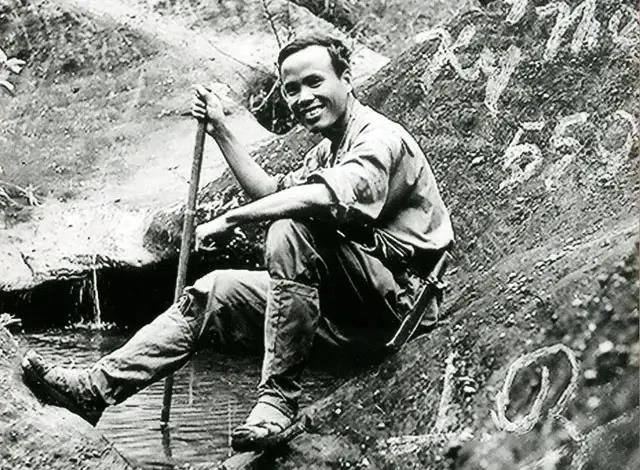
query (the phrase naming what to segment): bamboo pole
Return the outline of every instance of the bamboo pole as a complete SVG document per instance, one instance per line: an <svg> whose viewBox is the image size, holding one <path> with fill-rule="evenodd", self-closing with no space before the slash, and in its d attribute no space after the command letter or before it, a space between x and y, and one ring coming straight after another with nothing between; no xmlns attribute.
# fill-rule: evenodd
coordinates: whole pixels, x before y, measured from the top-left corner
<svg viewBox="0 0 640 470"><path fill-rule="evenodd" d="M190 251L194 234L194 224L197 195L202 164L206 125L204 120L199 120L196 134L188 196L184 217L177 276L174 295L174 301L178 300L182 294L186 283L186 276ZM169 424L174 377L172 373L165 379L163 401L161 413L161 426L166 426Z"/></svg>

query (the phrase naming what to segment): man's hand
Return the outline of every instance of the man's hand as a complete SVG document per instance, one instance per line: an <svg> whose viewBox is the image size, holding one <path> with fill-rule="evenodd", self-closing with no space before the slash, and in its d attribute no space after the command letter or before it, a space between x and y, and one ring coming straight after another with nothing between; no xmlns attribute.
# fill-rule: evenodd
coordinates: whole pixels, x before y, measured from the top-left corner
<svg viewBox="0 0 640 470"><path fill-rule="evenodd" d="M197 226L195 232L195 249L196 251L204 249L204 240L209 237L216 238L229 233L237 224L230 222L225 214L205 223Z"/></svg>
<svg viewBox="0 0 640 470"><path fill-rule="evenodd" d="M211 134L215 127L223 123L225 116L225 111L221 99L213 90L202 85L194 85L194 97L192 102L191 111L192 116L200 120L206 120L207 124L207 132Z"/></svg>

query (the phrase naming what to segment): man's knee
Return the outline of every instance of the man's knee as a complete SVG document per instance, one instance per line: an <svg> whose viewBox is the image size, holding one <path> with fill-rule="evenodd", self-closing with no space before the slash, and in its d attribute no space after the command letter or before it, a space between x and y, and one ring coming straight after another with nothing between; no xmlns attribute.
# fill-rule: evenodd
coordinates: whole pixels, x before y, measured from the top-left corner
<svg viewBox="0 0 640 470"><path fill-rule="evenodd" d="M248 309L247 304L252 301L246 284L248 276L246 271L230 270L216 270L198 279L192 286L187 288L185 296L191 300L191 305L182 313L192 328L199 347L209 343L215 344L219 347L223 346L225 342L224 338L235 328L235 323L242 323L243 319L237 318L237 314Z"/></svg>
<svg viewBox="0 0 640 470"><path fill-rule="evenodd" d="M241 297L242 282L241 281L242 276L241 272L233 270L216 270L198 279L188 291L196 295L195 296L205 300L205 307L209 308L212 303L227 305L239 301Z"/></svg>
<svg viewBox="0 0 640 470"><path fill-rule="evenodd" d="M316 244L309 226L305 223L290 219L281 219L274 222L270 227L267 234L265 246L265 263L270 275L276 279L280 278L307 283L317 283L317 273L311 272L317 269L317 263L320 259L316 249Z"/></svg>

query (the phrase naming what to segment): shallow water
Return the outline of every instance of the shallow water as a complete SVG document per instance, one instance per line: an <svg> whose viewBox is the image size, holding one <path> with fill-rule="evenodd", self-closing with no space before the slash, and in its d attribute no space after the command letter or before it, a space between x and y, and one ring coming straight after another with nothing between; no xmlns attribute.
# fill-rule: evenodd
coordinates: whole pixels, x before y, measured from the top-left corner
<svg viewBox="0 0 640 470"><path fill-rule="evenodd" d="M188 364L176 373L173 395L170 432L163 435L159 427L159 421L163 390L163 381L154 384L120 404L106 410L97 426L133 464L148 469L166 469L216 463L230 455L229 437L231 429L242 423L253 403L260 370L260 360L256 357L227 356L203 350ZM23 334L17 338L24 348L33 347L46 358L61 364L81 366L89 364L122 344L132 334L119 331L84 331L50 330L43 333ZM313 369L305 375L303 405L323 396L336 386L337 377Z"/></svg>

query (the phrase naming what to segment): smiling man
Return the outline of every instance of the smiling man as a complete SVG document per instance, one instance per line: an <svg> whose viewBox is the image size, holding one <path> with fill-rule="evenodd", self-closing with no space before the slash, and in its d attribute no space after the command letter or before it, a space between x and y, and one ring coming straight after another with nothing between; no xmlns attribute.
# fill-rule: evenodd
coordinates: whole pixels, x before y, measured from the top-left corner
<svg viewBox="0 0 640 470"><path fill-rule="evenodd" d="M32 350L22 360L26 380L37 394L48 401L66 407L95 424L106 406L119 403L135 392L182 366L206 342L221 350L262 351L263 363L257 402L246 421L232 433L232 445L239 450L260 448L263 442L286 429L296 417L301 390L300 375L315 345L366 354L381 351L395 332L416 294L408 274L414 267L426 271L453 240L452 226L429 163L414 139L403 127L357 101L353 93L349 50L340 40L320 35L296 39L281 50L278 59L283 96L297 120L308 130L325 138L308 152L300 169L287 175L269 175L253 160L227 126L219 97L202 86L196 87L192 115L207 122L207 132L215 139L239 184L253 201L196 228L196 249L208 238L214 239L240 224L273 220L266 238L264 271L216 270L186 289L182 298L120 348L86 369L71 369L49 365Z"/></svg>

